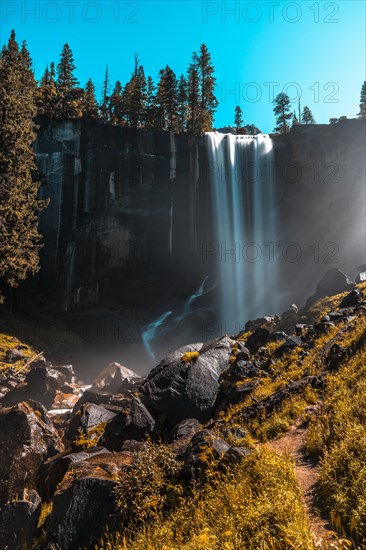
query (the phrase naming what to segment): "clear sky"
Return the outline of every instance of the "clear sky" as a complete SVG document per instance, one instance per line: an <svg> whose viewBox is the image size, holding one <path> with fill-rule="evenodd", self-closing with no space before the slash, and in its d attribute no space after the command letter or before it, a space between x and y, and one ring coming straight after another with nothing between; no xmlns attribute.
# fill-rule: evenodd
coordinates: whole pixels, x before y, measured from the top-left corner
<svg viewBox="0 0 366 550"><path fill-rule="evenodd" d="M90 76L99 87L103 80L106 64L108 64L112 83L118 79L124 84L132 72L134 52L138 52L146 73L156 78L161 67L169 64L178 75L185 71L192 54L203 41L208 45L215 66L218 87L217 95L220 102L215 121L217 127L232 123L235 105L240 104L243 110L245 123L254 123L264 132L272 131L274 124L272 96L282 91L287 92L297 109L297 96L301 93L301 104L311 108L317 122L326 124L331 116L357 116L361 86L365 78L365 2L361 0L313 1L301 0L297 2L283 1L180 1L52 0L23 1L1 0L1 44L7 40L11 27L16 30L18 40L26 40L35 64L36 76L40 77L47 63L58 60L62 45L67 41L73 50L77 69L76 75L83 86Z"/></svg>

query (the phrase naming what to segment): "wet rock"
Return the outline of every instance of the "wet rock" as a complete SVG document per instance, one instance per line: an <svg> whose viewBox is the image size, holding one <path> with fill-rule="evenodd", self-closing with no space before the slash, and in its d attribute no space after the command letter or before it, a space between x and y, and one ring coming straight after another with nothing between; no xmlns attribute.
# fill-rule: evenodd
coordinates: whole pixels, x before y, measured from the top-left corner
<svg viewBox="0 0 366 550"><path fill-rule="evenodd" d="M30 489L35 488L37 474L41 465L45 460L61 451L63 447L58 434L45 409L41 404L30 401L20 403L13 407L0 410L0 503L15 499L22 494L25 488Z"/></svg>
<svg viewBox="0 0 366 550"><path fill-rule="evenodd" d="M240 381L247 378L257 377L260 371L260 367L254 363L249 361L238 361L237 363L232 365L226 369L219 379L224 380L228 380L234 382Z"/></svg>
<svg viewBox="0 0 366 550"><path fill-rule="evenodd" d="M146 437L153 435L155 428L155 420L146 407L138 398L134 397L123 401L120 405L120 411L112 419L107 422L103 435L100 440L100 444L105 446L112 451L117 451L121 450L124 442L132 439L140 441L146 439Z"/></svg>
<svg viewBox="0 0 366 550"><path fill-rule="evenodd" d="M237 383L227 385L223 384L222 387L222 391L226 404L236 404L242 401L256 389L260 382L260 381L255 379L245 382L235 382Z"/></svg>
<svg viewBox="0 0 366 550"><path fill-rule="evenodd" d="M317 335L318 334L324 334L328 332L331 328L335 326L333 322L320 322L314 324L314 329Z"/></svg>
<svg viewBox="0 0 366 550"><path fill-rule="evenodd" d="M201 422L207 421L213 413L219 390L219 376L228 365L235 342L226 336L203 345L196 344L183 347L166 357L156 368L152 370L146 381L141 387L142 400L149 406L163 412L171 425L175 425L182 420L189 418L194 418Z"/></svg>
<svg viewBox="0 0 366 550"><path fill-rule="evenodd" d="M348 294L343 298L339 306L340 309L344 308L348 308L357 306L362 300L362 294L359 289L354 289Z"/></svg>
<svg viewBox="0 0 366 550"><path fill-rule="evenodd" d="M343 359L345 358L347 351L344 347L339 344L335 343L336 344L333 344L328 353L326 360L327 365L330 370L337 370Z"/></svg>
<svg viewBox="0 0 366 550"><path fill-rule="evenodd" d="M263 346L269 341L270 337L270 330L263 328L258 328L250 335L245 344L249 350L252 355L257 352L259 348Z"/></svg>
<svg viewBox="0 0 366 550"><path fill-rule="evenodd" d="M63 374L67 383L74 383L77 381L77 377L72 365L61 365L59 366L54 366L53 369Z"/></svg>
<svg viewBox="0 0 366 550"><path fill-rule="evenodd" d="M289 337L288 336L284 331L274 331L270 336L270 341L277 342L284 340L285 340Z"/></svg>
<svg viewBox="0 0 366 550"><path fill-rule="evenodd" d="M31 548L34 535L41 509L41 500L34 490L26 491L22 499L6 503L0 509L0 548L11 550L23 550L26 548Z"/></svg>
<svg viewBox="0 0 366 550"><path fill-rule="evenodd" d="M93 543L103 532L106 526L111 523L115 509L115 490L118 482L108 479L93 477L88 477L77 480L71 487L56 495L53 501L53 507L49 522L46 546L46 550L52 550L56 548L60 550L65 550L94 547Z"/></svg>

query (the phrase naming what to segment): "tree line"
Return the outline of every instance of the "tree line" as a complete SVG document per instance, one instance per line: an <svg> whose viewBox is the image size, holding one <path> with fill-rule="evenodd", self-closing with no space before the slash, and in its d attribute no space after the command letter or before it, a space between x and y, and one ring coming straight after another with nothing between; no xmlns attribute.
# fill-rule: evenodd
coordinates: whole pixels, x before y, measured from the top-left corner
<svg viewBox="0 0 366 550"><path fill-rule="evenodd" d="M137 54L134 61L134 69L129 80L123 85L119 79L112 87L107 68L100 98L97 97L95 84L90 78L83 89L75 76L75 66L73 54L69 44L64 44L57 67L52 63L47 66L41 79L36 94L36 102L38 114L43 114L53 119L72 119L85 118L132 128L154 128L179 132L201 133L212 130L213 119L218 103L215 93L215 85L214 68L209 50L205 44L201 44L198 52L194 52L186 72L178 77L168 64L160 70L156 84L151 76L147 76Z"/></svg>

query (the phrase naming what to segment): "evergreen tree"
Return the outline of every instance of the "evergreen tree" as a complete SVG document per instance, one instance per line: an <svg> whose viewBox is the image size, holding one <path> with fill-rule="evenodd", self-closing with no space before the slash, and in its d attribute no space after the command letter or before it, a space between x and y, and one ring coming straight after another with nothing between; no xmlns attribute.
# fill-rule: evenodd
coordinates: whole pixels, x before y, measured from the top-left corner
<svg viewBox="0 0 366 550"><path fill-rule="evenodd" d="M149 128L154 126L155 124L156 113L155 112L155 85L153 80L150 75L147 80L146 89L145 114L144 112L145 127Z"/></svg>
<svg viewBox="0 0 366 550"><path fill-rule="evenodd" d="M206 45L202 44L200 47L198 58L199 79L200 89L200 112L199 116L200 122L200 131L203 132L212 130L213 117L218 104L215 94L215 86L216 80L214 76L214 67L211 60L211 56Z"/></svg>
<svg viewBox="0 0 366 550"><path fill-rule="evenodd" d="M274 113L276 117L276 126L274 129L275 132L284 133L288 133L290 126L289 122L292 117L292 113L290 111L290 100L288 96L284 93L279 93L276 97L274 101Z"/></svg>
<svg viewBox="0 0 366 550"><path fill-rule="evenodd" d="M99 111L98 104L96 99L95 90L95 86L90 78L86 84L83 99L82 109L84 117L90 119L95 119L95 120L99 119Z"/></svg>
<svg viewBox="0 0 366 550"><path fill-rule="evenodd" d="M360 104L360 110L358 114L358 117L361 118L366 118L366 81L364 81L364 82L361 89Z"/></svg>
<svg viewBox="0 0 366 550"><path fill-rule="evenodd" d="M0 58L0 279L4 285L14 287L30 273L36 273L39 268L40 235L38 231L38 213L47 203L38 199L39 184L37 180L35 158L32 146L36 136L34 120L36 113L36 84L31 67L32 62L24 42L20 51L13 30L7 45L3 47Z"/></svg>
<svg viewBox="0 0 366 550"><path fill-rule="evenodd" d="M305 106L302 113L302 123L307 125L308 124L314 124L316 123L312 113L309 107Z"/></svg>
<svg viewBox="0 0 366 550"><path fill-rule="evenodd" d="M177 127L177 132L185 132L186 128L188 116L188 102L187 81L183 73L179 78L177 88L177 100L178 104L177 113L178 118Z"/></svg>
<svg viewBox="0 0 366 550"><path fill-rule="evenodd" d="M155 102L157 111L159 128L174 131L178 131L178 83L175 74L168 65L160 71L159 75L160 77Z"/></svg>
<svg viewBox="0 0 366 550"><path fill-rule="evenodd" d="M124 91L124 98L126 110L126 116L128 125L133 128L137 128L144 125L144 117L146 102L147 85L143 67L141 66L136 67L136 62L139 60L135 58L135 70L130 80L126 85Z"/></svg>
<svg viewBox="0 0 366 550"><path fill-rule="evenodd" d="M125 125L125 107L123 93L123 87L120 81L117 81L114 88L109 100L109 105L110 119L112 123L120 125Z"/></svg>
<svg viewBox="0 0 366 550"><path fill-rule="evenodd" d="M102 95L100 109L101 114L104 121L104 122L108 122L110 120L109 99L110 90L109 75L108 65L107 64L106 68L102 91Z"/></svg>
<svg viewBox="0 0 366 550"><path fill-rule="evenodd" d="M292 120L292 126L294 126L299 124L299 121L297 116L296 111L293 111Z"/></svg>
<svg viewBox="0 0 366 550"><path fill-rule="evenodd" d="M243 127L243 121L242 110L240 106L236 106L235 109L235 111L234 124L237 130Z"/></svg>
<svg viewBox="0 0 366 550"><path fill-rule="evenodd" d="M187 86L188 88L188 115L187 128L190 133L196 133L200 131L199 118L200 113L199 96L199 71L197 54L194 52L192 55L192 60L188 68Z"/></svg>
<svg viewBox="0 0 366 550"><path fill-rule="evenodd" d="M50 63L50 68L47 66L43 75L40 82L40 85L37 91L37 110L38 114L42 114L46 115L51 118L55 116L56 111L57 107L57 97L58 99L55 76L56 77L54 62Z"/></svg>
<svg viewBox="0 0 366 550"><path fill-rule="evenodd" d="M338 118L334 117L333 117L329 119L329 123L332 124L336 124L338 122Z"/></svg>
<svg viewBox="0 0 366 550"><path fill-rule="evenodd" d="M78 87L79 83L74 75L75 66L72 51L68 44L66 43L63 48L60 57L60 61L57 68L57 88L59 103L58 114L60 118L79 118L82 113L82 102L83 90Z"/></svg>

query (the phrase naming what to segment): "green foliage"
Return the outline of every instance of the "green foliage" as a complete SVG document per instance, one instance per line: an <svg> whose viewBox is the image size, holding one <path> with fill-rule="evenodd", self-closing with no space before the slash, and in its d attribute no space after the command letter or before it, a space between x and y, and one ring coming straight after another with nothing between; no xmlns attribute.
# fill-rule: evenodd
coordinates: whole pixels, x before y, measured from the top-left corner
<svg viewBox="0 0 366 550"><path fill-rule="evenodd" d="M274 130L275 132L284 133L288 132L290 128L290 121L292 117L290 110L290 100L288 96L284 93L279 93L276 97L274 101L274 113L276 117L276 126Z"/></svg>
<svg viewBox="0 0 366 550"><path fill-rule="evenodd" d="M305 106L303 110L301 120L303 124L314 124L316 123L312 113L309 107Z"/></svg>
<svg viewBox="0 0 366 550"><path fill-rule="evenodd" d="M366 118L366 81L364 81L361 89L360 104L360 110L358 114L358 117L361 118Z"/></svg>
<svg viewBox="0 0 366 550"><path fill-rule="evenodd" d="M36 85L31 67L32 63L25 43L20 50L12 31L8 45L3 47L0 59L0 111L1 115L0 134L0 279L7 285L14 287L30 273L35 274L39 268L40 235L38 231L38 212L46 206L45 202L38 199L39 184L32 145L35 139L35 129L34 118L36 114Z"/></svg>
<svg viewBox="0 0 366 550"><path fill-rule="evenodd" d="M60 57L60 61L57 67L57 88L58 98L56 114L58 118L80 118L82 115L82 102L83 90L78 87L78 81L74 75L75 67L72 51L69 45L66 43L63 48Z"/></svg>
<svg viewBox="0 0 366 550"><path fill-rule="evenodd" d="M116 491L118 507L122 513L123 520L126 525L134 525L159 518L164 510L177 504L182 491L182 486L178 479L181 469L181 464L168 446L147 441L139 451L135 452L133 461L126 473L121 476L120 485Z"/></svg>
<svg viewBox="0 0 366 550"><path fill-rule="evenodd" d="M242 110L240 106L239 105L235 107L235 111L234 124L237 129L241 128L243 125L243 121Z"/></svg>

